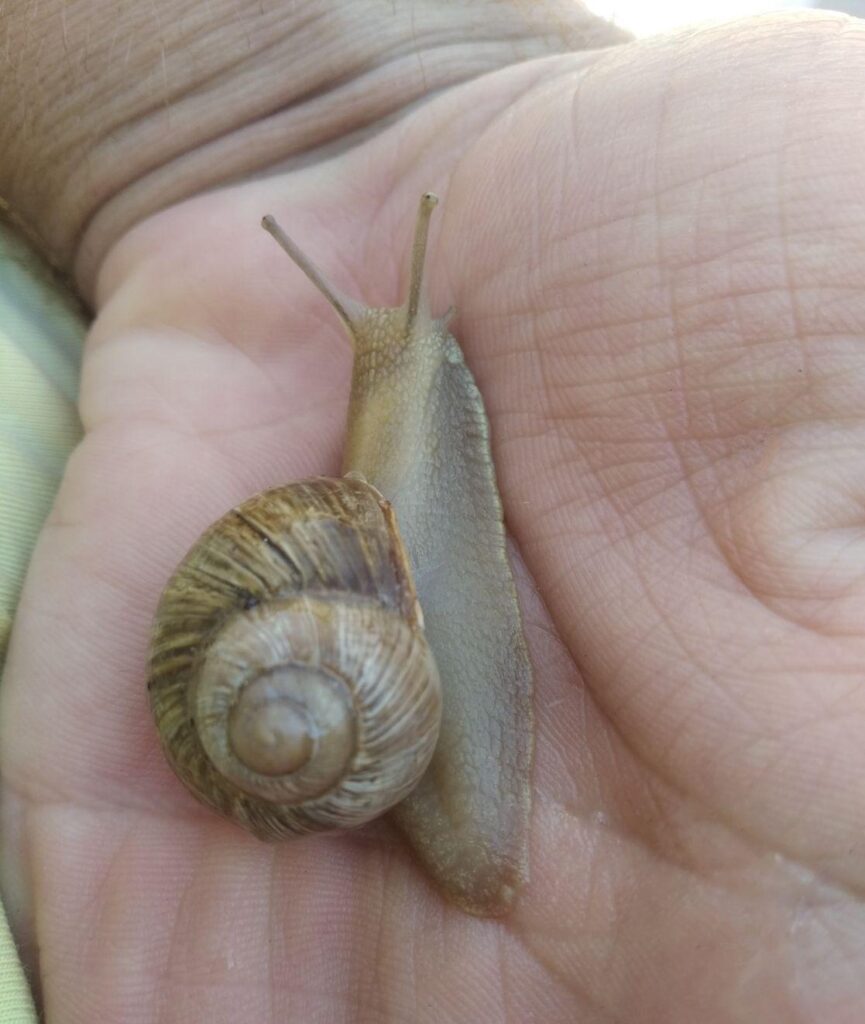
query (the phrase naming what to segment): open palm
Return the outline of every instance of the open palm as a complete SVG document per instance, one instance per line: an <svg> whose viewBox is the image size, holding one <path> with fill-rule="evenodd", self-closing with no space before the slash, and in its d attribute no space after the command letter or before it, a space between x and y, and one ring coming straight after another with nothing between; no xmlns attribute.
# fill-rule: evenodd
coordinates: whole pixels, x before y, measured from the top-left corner
<svg viewBox="0 0 865 1024"><path fill-rule="evenodd" d="M865 428L865 243L860 163L863 115L831 81L844 62L833 52L811 93L797 88L790 64L818 61L826 43L815 30L790 39L703 36L612 51L585 67L574 57L529 63L454 90L343 158L197 198L139 225L104 265L83 375L81 405L87 436L75 454L32 563L9 658L3 703L4 864L19 905L19 936L36 955L48 1024L91 1022L582 1022L860 1021L863 1017L865 698L865 547L862 540ZM475 920L444 904L387 822L351 835L266 846L197 806L164 765L146 701L145 674L151 615L168 574L203 527L256 490L338 468L351 355L335 316L257 225L272 211L339 285L376 305L398 301L417 195L431 187L444 196L428 265L434 309L457 304L455 328L484 393L536 676L537 740L529 885L506 921Z"/></svg>

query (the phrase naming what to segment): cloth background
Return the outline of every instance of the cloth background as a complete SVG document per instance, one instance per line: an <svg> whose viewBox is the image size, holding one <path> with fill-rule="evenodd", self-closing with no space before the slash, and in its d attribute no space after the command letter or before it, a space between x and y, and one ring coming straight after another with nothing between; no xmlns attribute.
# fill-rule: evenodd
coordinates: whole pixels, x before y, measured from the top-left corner
<svg viewBox="0 0 865 1024"><path fill-rule="evenodd" d="M34 543L52 504L67 458L82 434L76 407L82 341L86 328L86 315L68 289L43 263L22 238L0 222L0 683L14 613ZM29 985L8 926L5 910L0 906L0 1023L5 1024L35 1024L37 1019Z"/></svg>

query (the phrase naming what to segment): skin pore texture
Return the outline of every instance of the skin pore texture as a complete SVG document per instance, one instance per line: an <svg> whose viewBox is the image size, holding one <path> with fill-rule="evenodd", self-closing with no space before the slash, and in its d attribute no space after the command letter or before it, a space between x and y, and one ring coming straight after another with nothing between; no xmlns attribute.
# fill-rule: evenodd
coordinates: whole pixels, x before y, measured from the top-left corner
<svg viewBox="0 0 865 1024"><path fill-rule="evenodd" d="M864 24L835 14L766 17L578 54L564 51L618 41L569 5L360 3L366 20L316 23L307 4L277 33L261 5L122 5L16 3L0 14L24 125L0 147L0 194L76 280L97 313L87 344L80 399L86 432L33 557L3 677L1 712L2 892L49 1023L237 1021L729 1024L740 1021L857 1024L865 1017L865 835L863 445L865 441L865 201L862 196ZM417 197L428 188L441 195L426 268L433 315L457 306L453 327L484 397L536 685L530 880L505 920L475 920L444 904L387 822L350 836L265 846L196 805L164 764L147 706L145 676L151 617L168 574L205 526L256 490L339 468L352 355L332 312L257 225L272 212L341 289L375 306L400 302ZM135 40L163 13L161 52ZM45 73L66 52L66 78Z"/></svg>

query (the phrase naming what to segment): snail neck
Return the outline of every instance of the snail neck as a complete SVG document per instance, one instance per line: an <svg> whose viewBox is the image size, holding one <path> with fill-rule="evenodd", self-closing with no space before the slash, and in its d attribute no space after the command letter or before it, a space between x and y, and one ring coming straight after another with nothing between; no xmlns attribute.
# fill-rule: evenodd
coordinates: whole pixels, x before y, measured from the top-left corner
<svg viewBox="0 0 865 1024"><path fill-rule="evenodd" d="M404 306L394 309L375 309L366 311L354 334L354 361L342 471L359 470L370 483L393 499L410 486L410 477L425 467L441 434L440 417L446 414L441 400L443 375L449 362L461 360L455 340L448 332L445 318L434 320L423 311L410 331L401 331L406 315Z"/></svg>

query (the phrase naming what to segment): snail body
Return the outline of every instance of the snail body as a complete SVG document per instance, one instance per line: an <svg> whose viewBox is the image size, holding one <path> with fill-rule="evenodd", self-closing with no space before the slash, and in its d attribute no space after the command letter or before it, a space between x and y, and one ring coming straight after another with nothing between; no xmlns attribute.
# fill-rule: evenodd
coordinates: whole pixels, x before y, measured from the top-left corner
<svg viewBox="0 0 865 1024"><path fill-rule="evenodd" d="M199 798L264 838L360 824L390 807L421 862L446 895L465 910L482 915L506 913L526 876L533 743L532 674L510 565L483 401L445 317L432 318L421 290L428 226L437 199L429 193L420 199L407 300L397 308L367 308L338 292L269 216L262 223L326 297L345 325L355 352L342 480L318 480L276 489L246 502L205 533L168 585L157 614L151 661L151 699L163 744L174 769ZM363 640L359 656L328 652L287 670L293 651L316 652L309 621L325 626L329 643L352 643L361 609L379 612L388 626L385 639ZM314 717L291 687L299 681L299 690L320 692L335 726L331 743L305 732ZM337 614L324 602L324 591L350 609L352 627L333 627ZM347 695L353 693L359 724L342 717ZM348 662L367 679L357 692L346 674ZM298 780L316 782L306 794Z"/></svg>

